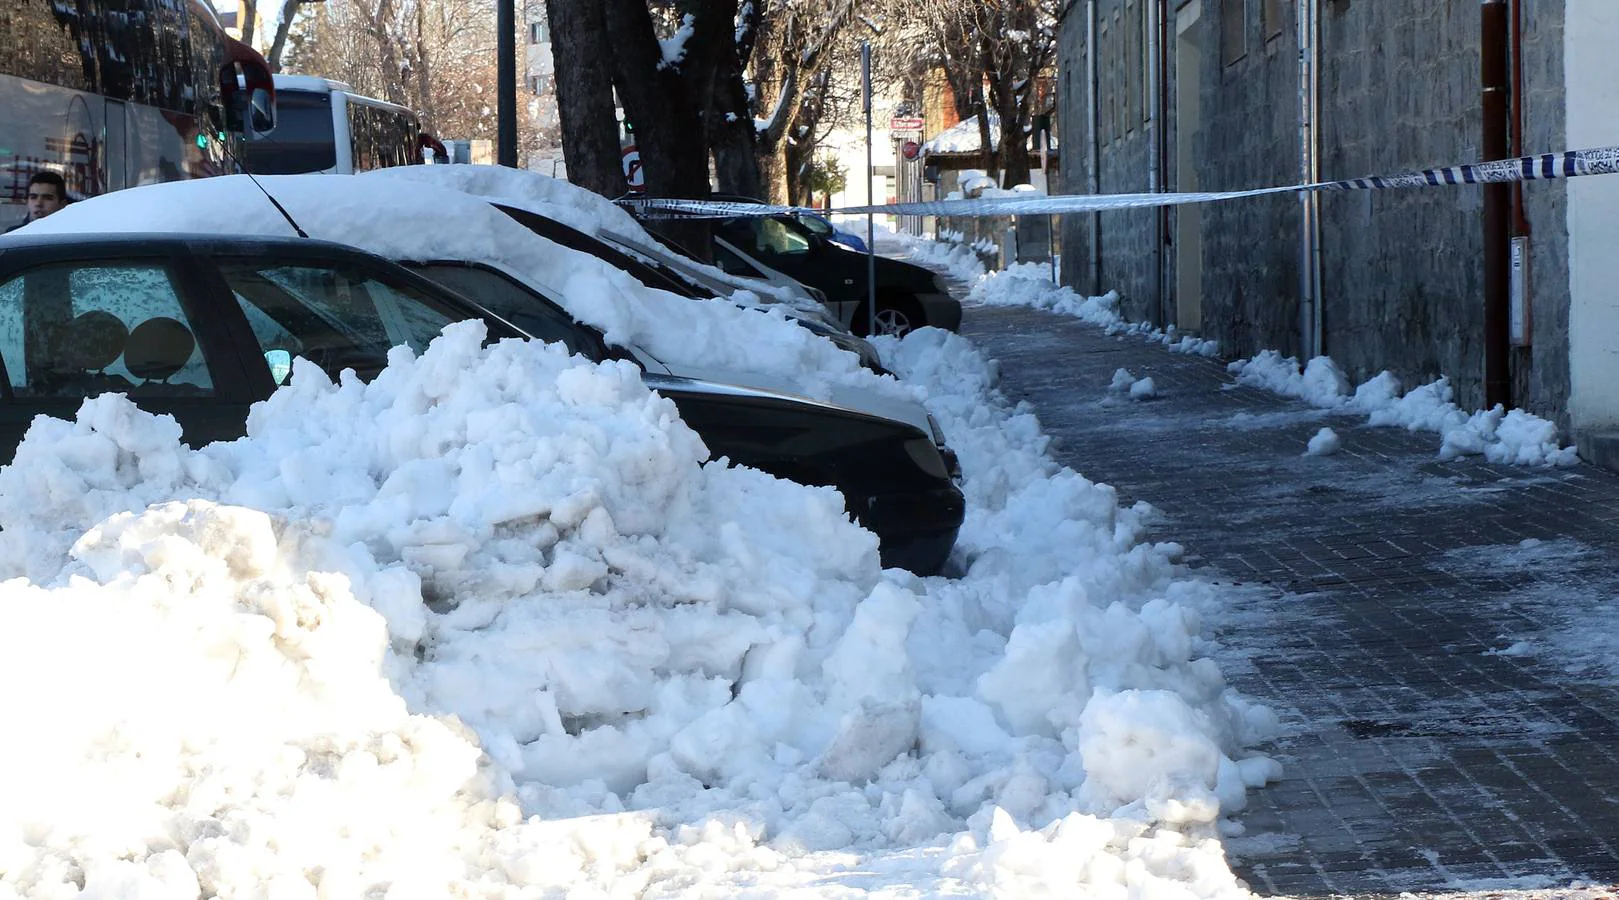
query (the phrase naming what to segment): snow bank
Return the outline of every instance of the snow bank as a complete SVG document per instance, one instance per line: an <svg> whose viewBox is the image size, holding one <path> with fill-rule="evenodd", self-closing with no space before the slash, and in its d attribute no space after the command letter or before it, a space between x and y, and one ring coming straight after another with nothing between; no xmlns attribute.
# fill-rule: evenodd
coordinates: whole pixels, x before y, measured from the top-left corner
<svg viewBox="0 0 1619 900"><path fill-rule="evenodd" d="M173 424L108 395L86 403L74 422L37 421L0 484L0 614L14 649L0 660L0 699L34 726L1 748L0 881L23 896L62 896L79 887L116 895L521 896L716 891L950 892L1072 895L1077 884L1150 896L1242 896L1217 843L1218 821L1276 769L1245 750L1274 731L1274 717L1227 690L1208 653L1200 612L1221 601L1212 585L1179 577L1173 545L1142 544L1144 507L1119 509L1114 492L1050 461L1036 418L994 392L992 368L961 337L926 328L882 350L928 396L962 458L969 509L960 544L961 579L924 579L878 568L875 538L847 521L838 494L708 462L701 442L626 364L591 365L554 347L514 342L483 348L481 325L459 324L417 358L401 347L374 382L333 384L301 362L290 385L253 410L245 439L191 451Z"/></svg>
<svg viewBox="0 0 1619 900"><path fill-rule="evenodd" d="M1468 415L1452 402L1453 392L1446 377L1402 394L1399 381L1391 372L1382 372L1350 391L1349 381L1331 358L1318 356L1304 364L1268 349L1250 359L1233 361L1227 367L1240 383L1296 397L1322 409L1341 409L1367 413L1370 423L1438 432L1441 436L1440 459L1480 454L1491 462L1535 466L1571 466L1578 463L1576 447L1561 447L1555 424L1525 412L1498 407ZM1218 344L1139 323L1126 323L1118 311L1119 295L1114 291L1099 297L1082 297L1069 287L1053 285L1045 266L1024 263L982 278L974 285L968 299L978 304L1026 306L1072 316L1104 327L1110 333L1133 333L1165 345L1169 350L1214 357Z"/></svg>
<svg viewBox="0 0 1619 900"><path fill-rule="evenodd" d="M1370 424L1437 432L1441 435L1440 459L1451 459L1467 455L1483 455L1489 462L1547 467L1577 465L1577 448L1560 446L1555 424L1520 410L1506 410L1501 405L1468 415L1454 404L1452 388L1444 377L1401 395L1399 380L1386 370L1349 392L1349 381L1329 357L1315 357L1301 369L1297 360L1269 349L1250 359L1231 362L1228 367L1240 382L1302 399L1318 408L1351 410L1368 414Z"/></svg>

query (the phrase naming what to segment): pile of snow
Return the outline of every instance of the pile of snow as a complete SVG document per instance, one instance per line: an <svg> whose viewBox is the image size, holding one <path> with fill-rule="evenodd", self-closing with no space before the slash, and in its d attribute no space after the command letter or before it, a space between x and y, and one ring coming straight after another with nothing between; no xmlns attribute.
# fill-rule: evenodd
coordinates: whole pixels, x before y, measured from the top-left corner
<svg viewBox="0 0 1619 900"><path fill-rule="evenodd" d="M975 285L969 296L968 301L991 306L1025 306L1074 317L1102 326L1110 334L1131 334L1162 344L1171 351L1210 357L1218 354L1217 342L1179 334L1174 328L1160 329L1145 323L1128 323L1119 311L1120 296L1114 290L1097 297L1083 297L1069 287L1052 283L1049 265L1038 263L1019 263L988 276Z"/></svg>
<svg viewBox="0 0 1619 900"><path fill-rule="evenodd" d="M417 177L433 180L471 169L465 166L413 167L420 175L294 175L257 178L309 235L355 246L394 260L462 259L490 263L542 290L577 319L602 330L610 344L639 346L666 364L694 369L727 369L793 379L799 393L826 400L838 385L861 387L904 398L912 396L905 387L862 368L857 357L791 323L782 313L741 308L726 300L696 300L647 287L608 263L541 238L475 195L429 183L409 183L408 190L390 189L389 179ZM144 186L111 193L72 205L20 233L167 232L292 235L291 227L247 176L229 176ZM587 232L602 222L621 227L624 215L599 198L587 201L582 190L531 172L524 176L530 184L550 182L556 192L575 199L555 201L548 209L562 222L578 221Z"/></svg>
<svg viewBox="0 0 1619 900"><path fill-rule="evenodd" d="M956 242L910 238L906 236L902 243L907 258L916 263L942 272L956 280L971 286L985 276L985 268L981 258L982 250ZM998 253L992 245L989 253Z"/></svg>
<svg viewBox="0 0 1619 900"><path fill-rule="evenodd" d="M1341 447L1341 439L1331 427L1323 427L1309 440L1305 454L1314 456L1327 455L1337 452Z"/></svg>
<svg viewBox="0 0 1619 900"><path fill-rule="evenodd" d="M190 450L175 424L108 395L86 403L73 423L40 418L0 477L0 554L1 702L31 725L0 749L0 893L223 896L540 896L691 891L941 893L1242 897L1217 841L1222 822L1277 766L1245 750L1274 732L1275 718L1228 690L1209 654L1200 615L1222 602L1215 586L1181 576L1174 546L1142 543L1144 507L1119 508L1114 492L1053 463L1034 415L994 392L993 367L958 336L928 328L881 345L886 360L920 387L961 457L969 508L959 547L963 577L923 579L878 567L875 538L847 521L839 495L712 462L669 402L645 390L633 366L568 359L558 347L511 341L483 348L481 325L454 325L419 358L400 347L374 382L333 384L300 360L290 385L253 409L244 439Z"/></svg>
<svg viewBox="0 0 1619 900"><path fill-rule="evenodd" d="M1151 377L1136 378L1127 368L1117 368L1107 390L1112 394L1125 396L1133 400L1143 400L1157 398L1157 393L1155 383Z"/></svg>
<svg viewBox="0 0 1619 900"><path fill-rule="evenodd" d="M1489 462L1547 467L1577 465L1577 448L1560 446L1555 424L1518 409L1507 411L1500 405L1468 415L1453 402L1453 392L1446 377L1401 394L1399 380L1386 370L1350 391L1348 379L1329 357L1315 357L1301 368L1296 358L1282 356L1276 351L1266 350L1251 359L1232 362L1228 367L1240 382L1302 399L1319 408L1348 410L1366 413L1372 425L1403 427L1411 431L1435 431L1441 435L1440 459L1452 459L1467 455L1483 455Z"/></svg>
<svg viewBox="0 0 1619 900"><path fill-rule="evenodd" d="M1367 413L1371 424L1439 432L1441 436L1440 459L1451 459L1466 455L1483 455L1489 462L1539 466L1571 466L1578 463L1576 447L1561 447L1555 424L1521 410L1506 410L1501 406L1468 414L1455 405L1449 381L1445 377L1402 394L1398 379L1386 370L1350 391L1348 379L1329 357L1315 357L1302 366L1295 359L1267 349L1250 359L1234 361L1227 366L1238 382L1298 398L1322 409L1340 409ZM1067 286L1053 285L1046 266L1025 262L979 280L968 295L969 302L993 306L1026 306L1072 316L1104 327L1108 333L1136 334L1165 345L1171 351L1215 357L1218 344L1139 323L1127 323L1118 311L1119 295L1114 291L1099 297L1082 297Z"/></svg>

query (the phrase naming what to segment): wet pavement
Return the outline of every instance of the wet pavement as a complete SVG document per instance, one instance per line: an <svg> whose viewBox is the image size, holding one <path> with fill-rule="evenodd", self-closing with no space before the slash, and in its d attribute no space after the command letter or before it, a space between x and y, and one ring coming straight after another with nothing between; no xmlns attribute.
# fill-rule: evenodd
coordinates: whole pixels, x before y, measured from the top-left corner
<svg viewBox="0 0 1619 900"><path fill-rule="evenodd" d="M1286 733L1263 749L1284 765L1282 780L1250 793L1249 809L1235 817L1246 831L1226 842L1235 869L1261 896L1311 896L1521 892L1612 897L1619 873L1619 475L1590 465L1551 470L1438 459L1438 434L1368 425L1364 415L1329 413L1261 389L1235 386L1222 361L1173 352L1137 336L1114 336L1078 320L1026 308L968 307L961 331L1000 363L1003 393L1033 404L1062 464L1118 490L1122 504L1145 500L1161 512L1151 538L1181 543L1193 574L1229 585L1240 602L1218 626L1221 665L1235 688L1278 711ZM1135 402L1107 391L1117 368L1154 379L1158 398ZM1343 442L1334 455L1306 456L1309 438L1330 426Z"/></svg>

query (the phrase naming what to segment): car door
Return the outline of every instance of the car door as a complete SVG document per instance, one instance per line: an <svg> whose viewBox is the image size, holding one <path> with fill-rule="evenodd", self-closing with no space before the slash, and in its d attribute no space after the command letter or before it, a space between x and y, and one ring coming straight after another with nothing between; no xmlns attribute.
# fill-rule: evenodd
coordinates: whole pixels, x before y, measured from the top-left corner
<svg viewBox="0 0 1619 900"><path fill-rule="evenodd" d="M146 411L173 416L181 427L184 441L193 446L240 437L252 398L243 378L240 360L208 312L210 305L189 254L143 255L114 249L98 255L54 259L10 269L0 277L0 458L8 462L33 419L40 415L72 420L84 400L106 393L122 393Z"/></svg>
<svg viewBox="0 0 1619 900"><path fill-rule="evenodd" d="M294 360L302 358L316 365L335 383L349 370L365 381L385 369L391 348L406 345L419 354L451 323L473 317L468 309L400 268L359 257L300 254L295 256L235 255L216 253L210 257L218 277L231 297L238 339L251 348L249 367L265 393L291 379ZM518 334L490 316L490 341Z"/></svg>
<svg viewBox="0 0 1619 900"><path fill-rule="evenodd" d="M716 230L719 235L762 263L806 284L819 288L833 304L859 303L867 297L865 261L851 254L828 251L823 241L780 219L768 217L753 217L726 221Z"/></svg>

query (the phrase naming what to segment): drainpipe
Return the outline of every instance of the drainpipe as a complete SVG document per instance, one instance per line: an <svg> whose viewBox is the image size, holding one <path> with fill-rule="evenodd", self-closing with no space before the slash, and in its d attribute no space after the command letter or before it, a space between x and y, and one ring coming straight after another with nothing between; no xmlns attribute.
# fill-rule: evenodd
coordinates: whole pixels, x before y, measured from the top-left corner
<svg viewBox="0 0 1619 900"><path fill-rule="evenodd" d="M1319 22L1320 0L1301 0L1298 6L1299 82L1301 182L1309 184L1320 182L1320 27ZM1302 354L1306 359L1321 355L1324 351L1321 255L1320 194L1309 190L1300 194L1300 296L1299 323Z"/></svg>
<svg viewBox="0 0 1619 900"><path fill-rule="evenodd" d="M1096 0L1087 0L1087 32L1086 36L1087 124L1088 129L1087 156L1089 175L1088 192L1093 195L1100 193L1099 159L1100 155L1098 84L1098 68L1096 60L1097 15ZM1102 263L1101 234L1102 224L1100 211L1093 211L1090 218L1091 282L1092 291L1099 294L1102 290Z"/></svg>
<svg viewBox="0 0 1619 900"><path fill-rule="evenodd" d="M1169 104L1169 82L1168 61L1170 49L1169 10L1168 0L1153 0L1156 17L1154 32L1157 39L1157 51L1153 60L1153 70L1157 81L1155 121L1159 123L1155 150L1160 161L1160 190L1167 190L1169 178L1169 146L1170 136L1167 119ZM1167 324L1174 308L1170 301L1171 286L1174 282L1170 268L1173 251L1170 207L1161 205L1157 210L1159 259L1158 270L1160 303L1164 310L1161 319Z"/></svg>
<svg viewBox="0 0 1619 900"><path fill-rule="evenodd" d="M1532 344L1532 314L1528 274L1529 252L1531 228L1526 215L1522 182L1513 182L1512 187L1512 253L1518 263L1513 272L1513 303L1514 307L1512 343L1520 347ZM1510 60L1511 70L1511 157L1516 158L1524 156L1524 129L1523 48L1521 13L1522 0L1510 0L1511 32Z"/></svg>
<svg viewBox="0 0 1619 900"><path fill-rule="evenodd" d="M1159 134L1162 130L1159 105L1159 91L1160 74L1157 63L1158 53L1158 0L1150 0L1145 5L1146 54L1147 58L1144 91L1147 95L1148 111L1145 135L1147 147L1148 179L1148 193L1160 193L1162 180L1160 155L1158 151ZM1163 249L1162 232L1157 228L1159 216L1154 211L1153 258L1156 305L1154 325L1161 328L1166 324L1165 313L1164 283L1162 275Z"/></svg>
<svg viewBox="0 0 1619 900"><path fill-rule="evenodd" d="M1485 407L1511 406L1509 367L1510 327L1510 267L1512 190L1505 184L1484 185L1483 231L1484 355ZM1506 158L1510 150L1508 102L1509 85L1508 48L1509 26L1507 0L1481 0L1481 105L1482 117L1481 156L1486 161Z"/></svg>

